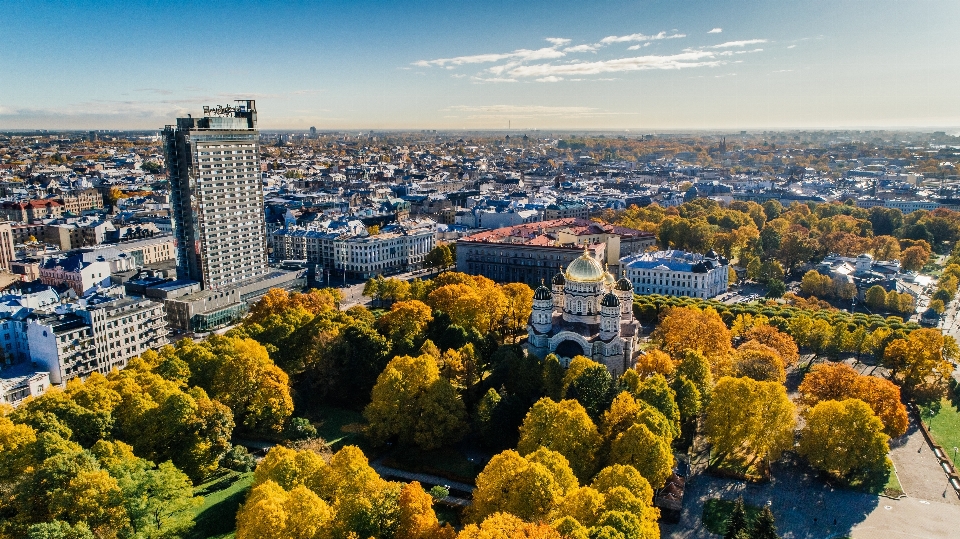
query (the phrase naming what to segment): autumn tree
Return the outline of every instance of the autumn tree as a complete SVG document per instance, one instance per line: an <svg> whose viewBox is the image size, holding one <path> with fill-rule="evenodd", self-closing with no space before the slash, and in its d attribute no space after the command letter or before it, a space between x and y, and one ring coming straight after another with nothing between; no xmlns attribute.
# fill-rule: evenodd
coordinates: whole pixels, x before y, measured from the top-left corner
<svg viewBox="0 0 960 539"><path fill-rule="evenodd" d="M799 359L799 353L797 345L791 336L782 332L776 328L767 324L758 324L748 329L743 335L744 341L754 341L774 349L783 361L785 367L796 365Z"/></svg>
<svg viewBox="0 0 960 539"><path fill-rule="evenodd" d="M822 401L833 400L839 401L851 398L857 398L867 403L884 424L884 430L890 438L896 438L904 434L908 426L908 418L906 408L900 399L900 389L890 381L878 377L862 375L848 365L841 363L826 363L815 366L804 378L799 388L801 395L800 403L811 408Z"/></svg>
<svg viewBox="0 0 960 539"><path fill-rule="evenodd" d="M846 480L871 475L890 466L887 456L889 449L883 424L867 404L858 399L847 399L841 401L829 400L820 402L807 413L805 425L801 432L800 444L798 450L814 467Z"/></svg>
<svg viewBox="0 0 960 539"><path fill-rule="evenodd" d="M543 398L536 402L527 414L520 429L520 439L516 450L522 455L527 455L542 447L558 452L568 460L577 477L586 479L594 469L595 454L600 444L600 437L596 426L581 404L574 400L563 400L558 403L548 398Z"/></svg>
<svg viewBox="0 0 960 539"><path fill-rule="evenodd" d="M382 444L395 437L402 444L415 444L423 449L432 449L460 439L465 429L466 414L463 402L450 382L440 377L440 372L436 360L426 354L417 357L399 356L392 359L378 378L372 392L371 403L364 409L364 416L369 422L367 434L375 444Z"/></svg>
<svg viewBox="0 0 960 539"><path fill-rule="evenodd" d="M668 377L672 375L676 367L676 363L669 355L662 351L657 349L650 349L638 356L635 369L642 379L655 374L661 374Z"/></svg>
<svg viewBox="0 0 960 539"><path fill-rule="evenodd" d="M682 359L688 350L693 350L702 354L709 362L713 376L718 377L729 373L731 369L730 355L731 349L731 334L716 311L710 307L702 311L692 307L676 307L669 310L650 338L674 359Z"/></svg>
<svg viewBox="0 0 960 539"><path fill-rule="evenodd" d="M377 322L377 329L390 340L395 350L413 352L415 345L433 318L430 307L417 300L395 302L390 311L379 318Z"/></svg>
<svg viewBox="0 0 960 539"><path fill-rule="evenodd" d="M792 445L794 427L796 423L794 406L787 396L785 387L777 382L761 382L746 378L723 377L719 380L713 390L704 421L705 434L712 444L717 454L723 458L729 456L752 463L758 460L776 460L781 452Z"/></svg>
<svg viewBox="0 0 960 539"><path fill-rule="evenodd" d="M892 340L886 347L883 356L883 364L890 372L889 376L901 389L907 397L922 400L930 400L938 397L943 393L946 382L954 368L949 359L954 359L956 344L949 338L945 338L939 330L925 328L912 331L905 339Z"/></svg>
<svg viewBox="0 0 960 539"><path fill-rule="evenodd" d="M775 349L755 341L748 341L739 347L733 355L734 359L734 371L737 376L746 376L758 381L775 381L781 383L785 382L786 376L784 366L784 362Z"/></svg>
<svg viewBox="0 0 960 539"><path fill-rule="evenodd" d="M569 492L579 486L567 461L561 454L540 447L525 458L515 451L508 450L494 456L477 477L473 500L468 515L469 521L478 522L495 513L506 512L528 521L544 519Z"/></svg>
<svg viewBox="0 0 960 539"><path fill-rule="evenodd" d="M611 446L609 459L611 463L633 466L655 488L660 488L665 484L671 473L674 462L673 456L668 441L652 432L642 423L636 423L614 439Z"/></svg>
<svg viewBox="0 0 960 539"><path fill-rule="evenodd" d="M272 481L268 480L253 488L237 515L237 531L236 535L238 539L317 539L324 536L333 519L334 513L330 506L314 492L301 485L287 491Z"/></svg>

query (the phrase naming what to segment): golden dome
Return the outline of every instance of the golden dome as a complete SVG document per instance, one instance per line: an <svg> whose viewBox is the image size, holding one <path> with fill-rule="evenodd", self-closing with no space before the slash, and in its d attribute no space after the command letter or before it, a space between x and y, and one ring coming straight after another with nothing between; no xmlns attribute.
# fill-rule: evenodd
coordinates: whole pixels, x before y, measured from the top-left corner
<svg viewBox="0 0 960 539"><path fill-rule="evenodd" d="M577 282L598 282L604 279L605 272L599 262L592 257L585 248L584 254L573 261L567 268L565 275L567 280Z"/></svg>

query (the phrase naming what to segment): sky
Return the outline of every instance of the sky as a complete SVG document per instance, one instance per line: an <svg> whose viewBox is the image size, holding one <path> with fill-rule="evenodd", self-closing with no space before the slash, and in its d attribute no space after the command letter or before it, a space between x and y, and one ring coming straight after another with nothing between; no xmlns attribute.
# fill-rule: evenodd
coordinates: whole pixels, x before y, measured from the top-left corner
<svg viewBox="0 0 960 539"><path fill-rule="evenodd" d="M256 99L261 128L339 130L394 129L596 129L629 131L860 128L948 128L960 126L960 1L955 0L595 1L327 1L237 2L157 0L35 2L28 0L0 0L0 129L157 129L188 113L199 114L203 105L226 104L235 99Z"/></svg>

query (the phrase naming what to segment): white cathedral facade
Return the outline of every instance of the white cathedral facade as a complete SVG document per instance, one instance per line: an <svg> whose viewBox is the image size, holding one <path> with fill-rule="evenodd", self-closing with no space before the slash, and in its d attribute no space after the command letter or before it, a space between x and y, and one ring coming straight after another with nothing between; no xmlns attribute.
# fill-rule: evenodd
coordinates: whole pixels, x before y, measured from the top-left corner
<svg viewBox="0 0 960 539"><path fill-rule="evenodd" d="M528 349L542 358L551 352L560 357L562 365L567 366L573 356L582 355L605 365L615 378L633 366L633 357L637 347L639 324L633 317L633 284L625 278L617 280L601 266L599 262L585 250L583 255L571 262L565 271L557 274L552 281L552 290L541 284L534 293L533 307L528 327Z"/></svg>

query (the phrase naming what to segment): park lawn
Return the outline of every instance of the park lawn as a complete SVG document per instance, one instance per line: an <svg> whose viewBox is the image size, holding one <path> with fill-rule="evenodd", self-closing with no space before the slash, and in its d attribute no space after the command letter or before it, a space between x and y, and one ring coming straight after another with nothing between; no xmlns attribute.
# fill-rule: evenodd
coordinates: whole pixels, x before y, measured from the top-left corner
<svg viewBox="0 0 960 539"><path fill-rule="evenodd" d="M711 532L722 536L726 529L726 523L733 509L735 502L730 500L716 499L709 499L704 505L702 517L703 526ZM752 525L755 520L762 510L762 508L745 503L744 506L748 525Z"/></svg>
<svg viewBox="0 0 960 539"><path fill-rule="evenodd" d="M770 477L768 471L761 468L763 461L759 460L751 465L735 456L728 456L725 458L712 458L708 466L708 470L716 476L738 479L753 482L761 482L766 480Z"/></svg>
<svg viewBox="0 0 960 539"><path fill-rule="evenodd" d="M195 525L186 539L225 539L234 537L236 524L236 514L252 485L254 478L253 472L240 473L231 472L223 476L219 477L199 486L195 490L196 494L204 496L204 504L197 509L194 517Z"/></svg>
<svg viewBox="0 0 960 539"><path fill-rule="evenodd" d="M318 425L318 434L334 452L346 445L357 445L365 450L362 428L365 421L361 413L355 410L325 406L317 406L313 418Z"/></svg>
<svg viewBox="0 0 960 539"><path fill-rule="evenodd" d="M951 400L944 398L939 404L939 408L933 407L920 407L922 420L926 423L934 439L952 459L955 455L953 447L960 447L960 412Z"/></svg>
<svg viewBox="0 0 960 539"><path fill-rule="evenodd" d="M880 473L868 478L851 481L847 486L852 489L876 495L882 495L895 498L905 494L900 483L897 475L892 465L886 473L887 474Z"/></svg>

